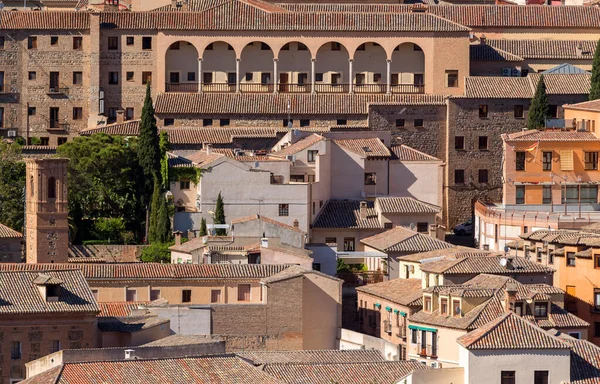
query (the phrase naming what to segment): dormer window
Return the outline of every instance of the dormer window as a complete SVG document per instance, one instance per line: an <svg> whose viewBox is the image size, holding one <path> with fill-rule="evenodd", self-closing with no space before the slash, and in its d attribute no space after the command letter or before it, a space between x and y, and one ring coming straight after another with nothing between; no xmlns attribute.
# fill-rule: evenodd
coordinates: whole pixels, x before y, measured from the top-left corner
<svg viewBox="0 0 600 384"><path fill-rule="evenodd" d="M432 300L430 296L424 296L424 310L427 312L431 312L432 310Z"/></svg>
<svg viewBox="0 0 600 384"><path fill-rule="evenodd" d="M440 311L441 315L448 315L448 299L446 298L441 298L440 301Z"/></svg>
<svg viewBox="0 0 600 384"><path fill-rule="evenodd" d="M523 314L523 302L516 302L514 305L514 311L518 316L522 316Z"/></svg>
<svg viewBox="0 0 600 384"><path fill-rule="evenodd" d="M59 300L61 285L63 281L55 277L45 274L41 273L32 281L38 288L41 295L46 302L56 302Z"/></svg>
<svg viewBox="0 0 600 384"><path fill-rule="evenodd" d="M452 300L452 313L454 317L461 317L462 312L461 311L461 305L460 300Z"/></svg>
<svg viewBox="0 0 600 384"><path fill-rule="evenodd" d="M537 317L547 317L548 302L536 302L534 305L534 316Z"/></svg>

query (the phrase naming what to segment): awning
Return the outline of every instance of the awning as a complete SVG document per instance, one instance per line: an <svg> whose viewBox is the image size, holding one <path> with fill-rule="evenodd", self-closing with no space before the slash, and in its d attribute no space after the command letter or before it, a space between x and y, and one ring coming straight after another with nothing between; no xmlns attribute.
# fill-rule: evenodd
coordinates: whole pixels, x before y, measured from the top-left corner
<svg viewBox="0 0 600 384"><path fill-rule="evenodd" d="M389 306L387 306L385 307L386 311L391 312L392 310L393 309Z"/></svg>
<svg viewBox="0 0 600 384"><path fill-rule="evenodd" d="M397 308L396 310L395 308L394 313L404 317L406 317L407 313L402 311L399 311Z"/></svg>
<svg viewBox="0 0 600 384"><path fill-rule="evenodd" d="M408 328L411 329L423 331L433 332L437 332L437 329L435 328L426 327L414 325L409 325Z"/></svg>

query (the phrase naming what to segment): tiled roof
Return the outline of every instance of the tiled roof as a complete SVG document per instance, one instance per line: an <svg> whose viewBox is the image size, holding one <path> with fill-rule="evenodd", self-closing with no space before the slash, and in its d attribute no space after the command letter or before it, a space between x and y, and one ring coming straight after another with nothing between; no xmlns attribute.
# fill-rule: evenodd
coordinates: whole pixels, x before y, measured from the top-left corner
<svg viewBox="0 0 600 384"><path fill-rule="evenodd" d="M334 139L333 142L337 145L345 149L368 159L371 158L386 158L392 156L389 150L379 138L366 138L364 139Z"/></svg>
<svg viewBox="0 0 600 384"><path fill-rule="evenodd" d="M393 155L393 159L398 160L404 162L414 161L419 162L441 162L442 160L435 157L427 154L405 145L394 145L389 148Z"/></svg>
<svg viewBox="0 0 600 384"><path fill-rule="evenodd" d="M399 257L399 260L413 262L417 262L426 261L429 259L440 259L457 254L459 252L463 251L472 250L472 248L465 247L459 246L455 246L450 248L436 250L408 255Z"/></svg>
<svg viewBox="0 0 600 384"><path fill-rule="evenodd" d="M518 56L487 44L473 44L469 46L470 50L470 61L499 61L516 62L520 62L524 60L523 57Z"/></svg>
<svg viewBox="0 0 600 384"><path fill-rule="evenodd" d="M17 11L13 12L0 12L0 28L10 30L30 29L41 30L84 30L89 29L90 24L89 19L89 14L84 12L58 11L30 12Z"/></svg>
<svg viewBox="0 0 600 384"><path fill-rule="evenodd" d="M23 270L0 273L0 314L40 314L63 313L91 313L95 314L99 312L99 308L81 271L71 269L59 271L48 271L41 267L36 271L29 271ZM58 301L48 301L41 294L34 281L40 277L41 273L50 278L48 284L60 283Z"/></svg>
<svg viewBox="0 0 600 384"><path fill-rule="evenodd" d="M258 279L268 277L288 268L288 265L229 264L171 264L149 263L128 263L80 264L71 263L67 264L32 264L0 263L0 271L47 271L79 268L82 272L86 279L146 279L150 278L163 279Z"/></svg>
<svg viewBox="0 0 600 384"><path fill-rule="evenodd" d="M600 347L586 340L575 339L566 335L561 335L561 340L562 340L571 346L571 378L571 384L598 384L600 381Z"/></svg>
<svg viewBox="0 0 600 384"><path fill-rule="evenodd" d="M498 39L500 40L487 40L488 45L513 54L526 59L540 59L591 60L596 47L597 41L585 40L511 40ZM577 51L578 46L582 48L582 54L578 56Z"/></svg>
<svg viewBox="0 0 600 384"><path fill-rule="evenodd" d="M383 252L424 252L439 249L452 248L451 244L445 242L424 234L418 233L404 227L399 226L384 232L361 240L362 243Z"/></svg>
<svg viewBox="0 0 600 384"><path fill-rule="evenodd" d="M109 135L128 136L135 136L139 135L139 128L140 120L138 119L136 120L131 120L120 123L115 123L106 125L102 127L91 128L83 130L79 132L81 136L91 135L97 133L104 133Z"/></svg>
<svg viewBox="0 0 600 384"><path fill-rule="evenodd" d="M232 224L248 222L258 220L271 224L278 226L282 228L294 231L300 233L305 232L300 229L280 222L262 215L255 214L250 216L236 218L231 221Z"/></svg>
<svg viewBox="0 0 600 384"><path fill-rule="evenodd" d="M518 316L512 312L507 312L485 325L458 338L457 342L464 347L470 350L511 349L569 349L569 345L565 343L558 338L549 334L542 329Z"/></svg>
<svg viewBox="0 0 600 384"><path fill-rule="evenodd" d="M563 107L568 108L595 111L600 111L600 99L596 100L594 100L573 104L568 104Z"/></svg>
<svg viewBox="0 0 600 384"><path fill-rule="evenodd" d="M157 114L173 115L178 114L242 114L275 115L287 116L289 112L293 115L367 115L369 104L379 102L388 102L405 105L445 105L444 96L440 95L380 94L363 95L337 94L251 94L185 93L160 93L156 96L155 109ZM291 106L288 112L288 100Z"/></svg>
<svg viewBox="0 0 600 384"><path fill-rule="evenodd" d="M372 362L325 364L314 363L300 364L266 364L263 369L267 373L287 384L302 384L306 383L317 384L330 384L332 381L339 384L370 384L374 382L381 384L393 384L397 383L414 371L424 369L431 369L417 361L387 361L385 362Z"/></svg>
<svg viewBox="0 0 600 384"><path fill-rule="evenodd" d="M130 316L132 310L138 309L139 306L147 304L149 302L102 302L98 304L101 310L97 317L121 317Z"/></svg>
<svg viewBox="0 0 600 384"><path fill-rule="evenodd" d="M370 229L383 227L379 221L377 213L374 207L374 202L367 200L367 210L365 219L361 219L360 214L360 201L352 200L329 200L326 204L313 224L313 228L355 228Z"/></svg>
<svg viewBox="0 0 600 384"><path fill-rule="evenodd" d="M159 317L152 315L148 316L122 317L104 317L98 319L98 327L101 332L110 332L131 333L140 331L168 323L169 319Z"/></svg>
<svg viewBox="0 0 600 384"><path fill-rule="evenodd" d="M528 274L532 273L541 274L551 274L555 271L553 269L528 260L522 257L515 257L512 261L512 268L502 267L499 260L504 256L500 255L493 256L472 256L453 259L448 258L423 264L421 266L422 271L435 273L450 274L477 274L482 273L506 275L519 274Z"/></svg>
<svg viewBox="0 0 600 384"><path fill-rule="evenodd" d="M537 318L531 315L525 315L522 317L534 323L535 323L542 328L547 329L555 328L560 329L587 328L590 324L555 304L552 304L547 318Z"/></svg>
<svg viewBox="0 0 600 384"><path fill-rule="evenodd" d="M190 160L183 157L167 151L168 167L173 168L190 168L195 166L196 164Z"/></svg>
<svg viewBox="0 0 600 384"><path fill-rule="evenodd" d="M524 141L528 142L533 141L555 141L559 142L568 141L600 141L600 138L596 137L592 132L582 132L574 130L565 131L563 130L545 130L541 131L535 130L528 130L515 133L502 134L502 138L507 142L511 142Z"/></svg>
<svg viewBox="0 0 600 384"><path fill-rule="evenodd" d="M192 345L208 343L213 343L219 340L218 336L213 337L210 335L196 335L178 334L175 334L147 343L137 347L137 348L152 347L166 347L188 345Z"/></svg>
<svg viewBox="0 0 600 384"><path fill-rule="evenodd" d="M5 238L21 238L24 236L19 232L14 230L0 223L0 239Z"/></svg>
<svg viewBox="0 0 600 384"><path fill-rule="evenodd" d="M315 274L328 279L337 281L342 283L342 280L337 278L320 272L315 270L310 269L297 265L292 265L278 273L272 275L261 279L261 283L272 283L281 281L302 276L306 274Z"/></svg>
<svg viewBox="0 0 600 384"><path fill-rule="evenodd" d="M376 203L382 213L404 213L431 214L438 213L442 210L440 207L427 203L421 201L411 197L376 197Z"/></svg>
<svg viewBox="0 0 600 384"><path fill-rule="evenodd" d="M284 157L288 155L293 155L306 149L312 146L325 139L323 136L316 134L312 134L276 152L272 153L273 156L280 156Z"/></svg>
<svg viewBox="0 0 600 384"><path fill-rule="evenodd" d="M362 292L382 298L401 305L408 306L419 305L422 301L422 283L421 279L393 279L382 283L370 284L356 288L357 292Z"/></svg>
<svg viewBox="0 0 600 384"><path fill-rule="evenodd" d="M544 74L543 76L546 87L546 91L548 95L585 95L589 94L591 83L591 73L586 73L584 74ZM539 80L542 75L538 73L529 73L528 78L531 79L533 95L537 86Z"/></svg>
<svg viewBox="0 0 600 384"><path fill-rule="evenodd" d="M140 359L134 360L88 362L63 364L61 369L54 371L54 376L42 374L44 381L35 379L39 376L33 376L22 383L29 384L51 384L98 383L120 383L124 384L157 383L183 384L196 383L227 384L233 383L256 384L281 384L282 382L239 358L234 355L172 358L165 358L145 360Z"/></svg>
<svg viewBox="0 0 600 384"><path fill-rule="evenodd" d="M583 258L592 258L592 253L593 249L592 248L588 248L588 249L583 250L576 253L575 254L576 257Z"/></svg>
<svg viewBox="0 0 600 384"><path fill-rule="evenodd" d="M240 357L251 362L253 365L292 363L348 363L371 362L382 362L386 361L378 350L365 350L359 349L357 350L310 350L288 351L249 351L235 353Z"/></svg>

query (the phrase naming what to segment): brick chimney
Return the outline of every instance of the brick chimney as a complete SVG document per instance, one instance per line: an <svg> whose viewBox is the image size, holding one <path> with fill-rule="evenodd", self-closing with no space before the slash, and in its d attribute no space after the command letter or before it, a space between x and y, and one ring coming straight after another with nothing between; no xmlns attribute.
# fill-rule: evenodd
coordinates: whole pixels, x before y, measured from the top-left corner
<svg viewBox="0 0 600 384"><path fill-rule="evenodd" d="M174 232L173 232L175 240L175 245L177 246L181 245L182 241L182 232L180 231L176 231Z"/></svg>
<svg viewBox="0 0 600 384"><path fill-rule="evenodd" d="M508 311L514 312L515 306L516 301L517 287L516 283L512 282L509 282L506 287L505 304L505 310Z"/></svg>
<svg viewBox="0 0 600 384"><path fill-rule="evenodd" d="M297 229L299 228L299 222L296 218L293 222L293 227Z"/></svg>
<svg viewBox="0 0 600 384"><path fill-rule="evenodd" d="M579 43L576 48L576 56L578 57L582 57L583 53L583 48L581 44Z"/></svg>
<svg viewBox="0 0 600 384"><path fill-rule="evenodd" d="M212 152L212 144L206 143L204 143L203 146L206 151L207 154L211 154Z"/></svg>
<svg viewBox="0 0 600 384"><path fill-rule="evenodd" d="M365 220L367 217L367 202L365 201L361 201L360 204L359 212L360 218L361 220Z"/></svg>
<svg viewBox="0 0 600 384"><path fill-rule="evenodd" d="M118 109L116 112L117 116L116 117L116 122L119 123L123 123L125 120L124 115L125 117L125 111L122 109Z"/></svg>

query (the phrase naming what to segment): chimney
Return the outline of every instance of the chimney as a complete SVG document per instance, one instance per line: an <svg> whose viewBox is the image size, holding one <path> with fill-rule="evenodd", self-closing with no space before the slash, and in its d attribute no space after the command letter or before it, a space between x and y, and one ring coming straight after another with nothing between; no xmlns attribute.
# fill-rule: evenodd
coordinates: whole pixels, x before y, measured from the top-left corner
<svg viewBox="0 0 600 384"><path fill-rule="evenodd" d="M206 151L207 154L211 154L212 152L212 144L206 143L204 144Z"/></svg>
<svg viewBox="0 0 600 384"><path fill-rule="evenodd" d="M296 218L293 222L293 227L297 229L299 228L299 222Z"/></svg>
<svg viewBox="0 0 600 384"><path fill-rule="evenodd" d="M516 303L517 285L513 282L509 282L506 287L505 308L506 311L509 311L514 312L515 304Z"/></svg>
<svg viewBox="0 0 600 384"><path fill-rule="evenodd" d="M117 123L123 123L125 121L124 117L125 111L123 109L119 109L115 112L117 113L116 120Z"/></svg>
<svg viewBox="0 0 600 384"><path fill-rule="evenodd" d="M177 246L181 245L182 232L180 231L177 231L173 232L175 239L175 245Z"/></svg>
<svg viewBox="0 0 600 384"><path fill-rule="evenodd" d="M365 201L361 201L360 203L360 207L359 211L360 217L361 220L365 220L367 217L367 202Z"/></svg>
<svg viewBox="0 0 600 384"><path fill-rule="evenodd" d="M485 45L487 44L487 39L485 35L482 35L480 38L480 44Z"/></svg>
<svg viewBox="0 0 600 384"><path fill-rule="evenodd" d="M582 57L583 53L583 48L581 44L579 43L576 48L576 56L578 57Z"/></svg>
<svg viewBox="0 0 600 384"><path fill-rule="evenodd" d="M135 359L135 350L133 349L127 349L123 352L125 352L125 360Z"/></svg>
<svg viewBox="0 0 600 384"><path fill-rule="evenodd" d="M188 230L188 234L187 238L190 239L197 237L195 236L195 232L192 230Z"/></svg>

